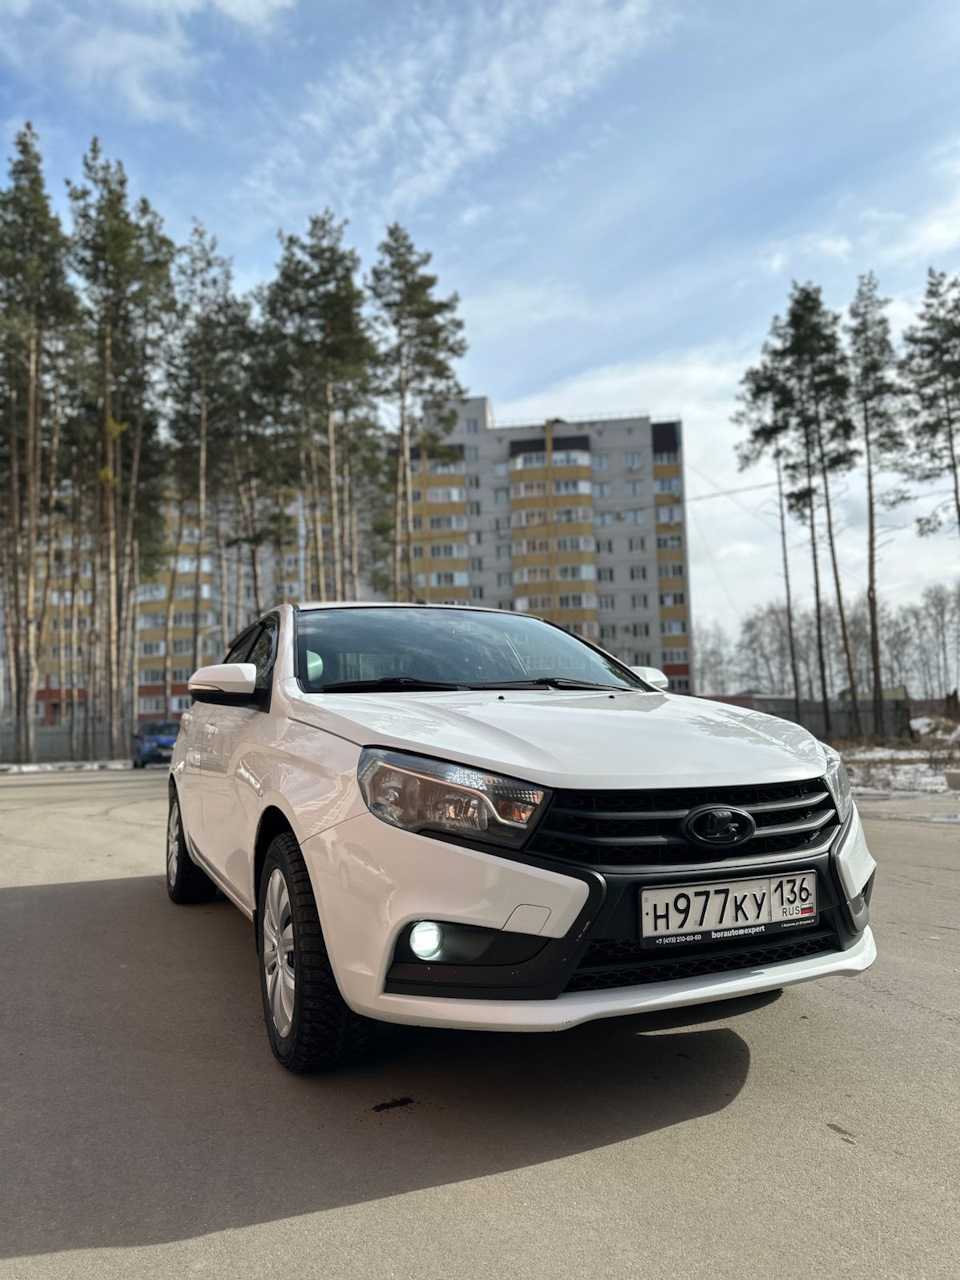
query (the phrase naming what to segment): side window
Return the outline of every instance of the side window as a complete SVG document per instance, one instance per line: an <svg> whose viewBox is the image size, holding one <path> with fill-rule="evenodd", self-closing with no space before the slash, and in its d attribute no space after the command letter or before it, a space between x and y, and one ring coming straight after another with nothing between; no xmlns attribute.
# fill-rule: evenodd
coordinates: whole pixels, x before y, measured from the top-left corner
<svg viewBox="0 0 960 1280"><path fill-rule="evenodd" d="M266 621L259 631L251 649L245 660L254 664L257 668L256 687L258 691L268 689L276 651L277 625L275 619L271 618Z"/></svg>
<svg viewBox="0 0 960 1280"><path fill-rule="evenodd" d="M223 660L224 663L238 663L245 660L244 656L249 648L255 632L253 629L248 629L233 641L229 650L226 656Z"/></svg>

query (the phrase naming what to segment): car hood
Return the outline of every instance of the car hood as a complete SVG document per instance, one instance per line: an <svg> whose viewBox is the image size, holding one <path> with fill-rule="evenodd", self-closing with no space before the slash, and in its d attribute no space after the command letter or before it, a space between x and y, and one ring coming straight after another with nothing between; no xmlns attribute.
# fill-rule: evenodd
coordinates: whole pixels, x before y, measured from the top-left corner
<svg viewBox="0 0 960 1280"><path fill-rule="evenodd" d="M469 763L552 787L627 788L736 785L818 777L827 766L823 747L812 735L794 723L736 707L688 697L632 691L610 693L550 690L351 694L302 694L296 681L288 681L289 716L363 746L383 746Z"/></svg>

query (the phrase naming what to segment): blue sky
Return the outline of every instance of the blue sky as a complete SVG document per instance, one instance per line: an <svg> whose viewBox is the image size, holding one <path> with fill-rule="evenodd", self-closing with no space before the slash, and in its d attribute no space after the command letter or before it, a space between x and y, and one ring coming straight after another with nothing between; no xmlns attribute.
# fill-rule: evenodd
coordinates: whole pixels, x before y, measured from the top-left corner
<svg viewBox="0 0 960 1280"><path fill-rule="evenodd" d="M174 235L184 237L194 214L216 233L245 287L265 278L276 255L276 228L295 229L326 204L351 221L351 238L369 262L386 222L399 218L434 256L442 287L460 292L471 348L461 372L471 392L491 396L498 419L638 410L684 415L689 494L763 481L761 472L739 476L733 459L732 396L794 278L821 282L832 306L846 305L861 271L876 269L898 325L910 321L930 263L954 271L960 262L960 6L938 0L713 0L99 0L0 0L0 118L6 142L27 117L36 125L57 198L93 134L128 167L133 190L149 195ZM734 629L745 610L780 591L766 491L698 503L690 518L694 608ZM956 537L917 542L901 509L883 552L888 591L912 598L926 583L955 576L960 562ZM843 562L853 590L863 579L863 501L855 479L842 496ZM800 530L795 532L801 592L806 590Z"/></svg>

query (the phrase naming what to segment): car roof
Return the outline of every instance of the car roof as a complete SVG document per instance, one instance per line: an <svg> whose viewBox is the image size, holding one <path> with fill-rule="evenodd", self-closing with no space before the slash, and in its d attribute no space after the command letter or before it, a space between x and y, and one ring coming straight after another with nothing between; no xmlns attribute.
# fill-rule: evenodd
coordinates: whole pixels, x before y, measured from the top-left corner
<svg viewBox="0 0 960 1280"><path fill-rule="evenodd" d="M304 612L334 609L371 609L412 608L437 611L442 610L468 610L478 612L502 613L510 611L468 604L435 604L418 601L385 602L381 601L309 601L307 602L292 602L292 606L295 611Z"/></svg>

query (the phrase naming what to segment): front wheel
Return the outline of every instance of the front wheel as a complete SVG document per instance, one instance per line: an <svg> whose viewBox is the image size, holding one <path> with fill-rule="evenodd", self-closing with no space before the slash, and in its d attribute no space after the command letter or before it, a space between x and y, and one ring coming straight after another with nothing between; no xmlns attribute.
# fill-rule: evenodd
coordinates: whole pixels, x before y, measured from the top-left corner
<svg viewBox="0 0 960 1280"><path fill-rule="evenodd" d="M216 894L217 887L204 871L191 860L187 851L178 797L175 792L171 792L167 830L166 883L168 894L172 901L178 904L191 904L211 901Z"/></svg>
<svg viewBox="0 0 960 1280"><path fill-rule="evenodd" d="M352 1012L340 994L325 945L311 883L297 842L290 832L275 836L268 850L260 881L258 904L260 975L264 1015L272 1051L284 1067L295 1072L329 1069L346 1064L369 1050L377 1024Z"/></svg>

